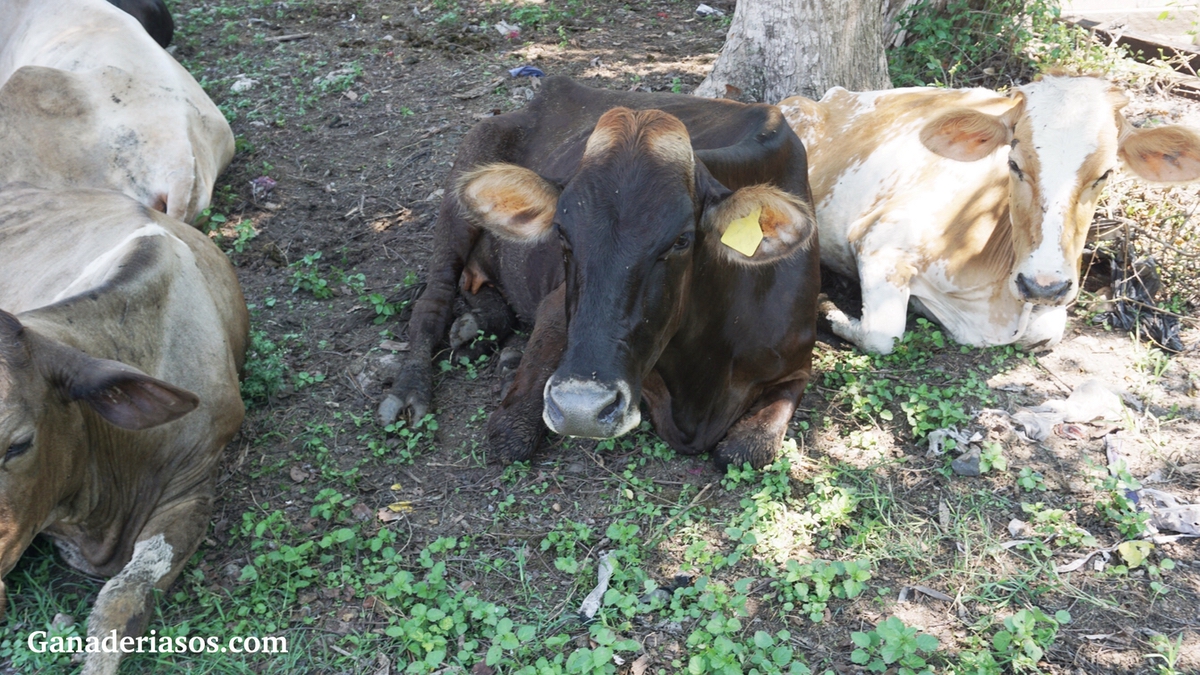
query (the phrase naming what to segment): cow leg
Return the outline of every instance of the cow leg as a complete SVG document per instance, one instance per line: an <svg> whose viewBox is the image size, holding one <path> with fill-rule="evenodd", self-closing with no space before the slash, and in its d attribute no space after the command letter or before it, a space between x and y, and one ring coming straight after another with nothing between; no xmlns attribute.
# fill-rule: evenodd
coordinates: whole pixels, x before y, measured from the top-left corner
<svg viewBox="0 0 1200 675"><path fill-rule="evenodd" d="M449 328L452 306L459 278L471 250L478 239L479 231L469 227L458 213L457 200L448 199L443 202L437 223L436 236L440 242L430 269L426 288L414 306L413 313L408 325L409 351L403 360L390 392L385 396L378 409L379 421L387 426L406 412L411 423L421 420L429 411L432 399L432 365L433 349Z"/></svg>
<svg viewBox="0 0 1200 675"><path fill-rule="evenodd" d="M211 497L202 497L175 506L165 512L155 514L143 529L128 564L102 587L88 620L88 636L102 640L115 632L118 645L123 637L137 638L143 634L153 611L154 589L166 590L175 580L197 548L211 519ZM87 655L81 675L114 675L117 671L122 654L99 651Z"/></svg>
<svg viewBox="0 0 1200 675"><path fill-rule="evenodd" d="M853 343L864 351L888 355L893 350L895 341L903 336L906 324L910 290L908 283L915 269L897 255L880 255L859 258L859 275L862 291L863 303L861 320L850 317L836 308L826 310L826 315L835 334Z"/></svg>
<svg viewBox="0 0 1200 675"><path fill-rule="evenodd" d="M713 452L713 459L718 469L724 470L730 465L739 467L748 462L757 470L768 465L776 459L789 423L810 378L811 356L800 378L776 385L765 391L752 408L752 412L742 417L729 431Z"/></svg>
<svg viewBox="0 0 1200 675"><path fill-rule="evenodd" d="M454 352L455 361L464 356L473 361L490 348L495 348L498 344L515 330L517 317L499 290L491 286L486 286L479 289L477 293L464 295L470 310L457 318L452 325L450 331L450 345ZM495 340L485 340L477 338L491 338L494 335Z"/></svg>
<svg viewBox="0 0 1200 675"><path fill-rule="evenodd" d="M525 460L533 455L546 431L542 418L544 389L547 381L557 368L567 345L567 329L564 310L565 288L564 283L544 299L539 305L533 330L527 343L511 384L508 388L499 408L489 417L487 428L490 449L496 458L505 463Z"/></svg>

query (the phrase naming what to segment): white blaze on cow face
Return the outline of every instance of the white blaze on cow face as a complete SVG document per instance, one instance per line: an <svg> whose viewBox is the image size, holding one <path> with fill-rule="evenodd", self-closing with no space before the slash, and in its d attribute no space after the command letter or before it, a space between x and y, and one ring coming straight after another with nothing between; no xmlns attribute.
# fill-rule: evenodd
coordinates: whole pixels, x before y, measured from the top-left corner
<svg viewBox="0 0 1200 675"><path fill-rule="evenodd" d="M1126 102L1107 82L1094 78L1046 77L1019 90L1025 98L1025 113L1016 123L1009 165L1011 173L1011 205L1015 265L1009 280L1009 289L1018 299L1039 304L1064 305L1076 297L1079 285L1079 262L1087 231L1104 180L1117 162L1119 108Z"/></svg>

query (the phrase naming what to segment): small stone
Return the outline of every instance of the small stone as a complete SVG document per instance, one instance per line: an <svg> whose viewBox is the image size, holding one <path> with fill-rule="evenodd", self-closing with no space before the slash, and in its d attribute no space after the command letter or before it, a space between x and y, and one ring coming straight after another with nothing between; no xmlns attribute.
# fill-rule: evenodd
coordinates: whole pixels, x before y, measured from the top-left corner
<svg viewBox="0 0 1200 675"><path fill-rule="evenodd" d="M981 475L981 454L979 446L972 446L967 452L960 456L952 462L951 467L954 473L961 476L976 477Z"/></svg>
<svg viewBox="0 0 1200 675"><path fill-rule="evenodd" d="M62 631L76 624L73 616L62 613L56 613L51 622L51 626L57 630Z"/></svg>
<svg viewBox="0 0 1200 675"><path fill-rule="evenodd" d="M257 81L241 75L230 87L232 93L243 93L252 89L257 85Z"/></svg>

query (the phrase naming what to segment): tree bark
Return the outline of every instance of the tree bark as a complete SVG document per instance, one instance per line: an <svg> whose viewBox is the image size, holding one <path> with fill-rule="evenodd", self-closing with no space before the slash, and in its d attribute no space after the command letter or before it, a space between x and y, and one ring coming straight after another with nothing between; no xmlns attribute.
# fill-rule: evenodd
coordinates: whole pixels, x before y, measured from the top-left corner
<svg viewBox="0 0 1200 675"><path fill-rule="evenodd" d="M797 94L816 99L832 86L840 86L855 90L870 90L891 88L884 48L892 37L891 11L901 0L738 0L725 44L711 72L694 93L706 97L752 98L758 101L773 103Z"/></svg>

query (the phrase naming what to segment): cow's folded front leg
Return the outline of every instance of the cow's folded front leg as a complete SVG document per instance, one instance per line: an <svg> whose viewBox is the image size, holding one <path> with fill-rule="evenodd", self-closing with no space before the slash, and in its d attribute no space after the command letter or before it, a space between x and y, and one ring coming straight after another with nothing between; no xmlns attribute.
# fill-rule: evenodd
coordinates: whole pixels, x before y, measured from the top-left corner
<svg viewBox="0 0 1200 675"><path fill-rule="evenodd" d="M560 286L540 303L534 327L512 382L497 410L490 416L487 427L490 450L494 459L506 463L525 460L533 455L547 430L542 419L543 405L543 393L546 383L557 367L565 350L567 342L564 306L565 286Z"/></svg>
<svg viewBox="0 0 1200 675"><path fill-rule="evenodd" d="M858 346L863 351L889 355L894 349L895 341L904 335L910 291L908 284L916 269L901 255L892 251L886 251L870 257L861 258L858 263L863 300L861 320L852 318L830 305L822 306L822 311L830 322L834 333Z"/></svg>
<svg viewBox="0 0 1200 675"><path fill-rule="evenodd" d="M761 469L776 460L789 423L809 378L807 371L802 377L772 387L762 395L754 408L734 425L713 452L713 461L721 471L731 465L739 467L748 462L756 469Z"/></svg>
<svg viewBox="0 0 1200 675"><path fill-rule="evenodd" d="M88 621L88 635L105 644L105 638L114 638L118 652L99 651L88 654L82 675L112 675L116 673L123 653L121 646L122 639L128 637L135 640L142 635L153 611L154 592L156 588L164 589L172 583L194 547L181 550L170 543L165 535L161 533L150 538L137 542L130 562L102 587ZM206 515L202 522L209 521Z"/></svg>
<svg viewBox="0 0 1200 675"><path fill-rule="evenodd" d="M450 345L453 351L455 361L463 357L473 361L507 337L515 330L517 318L514 312L498 289L491 286L484 286L473 294L467 294L465 298L470 309L455 320L450 329Z"/></svg>

